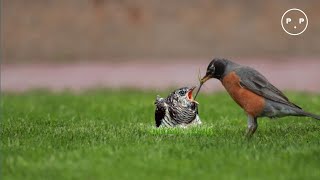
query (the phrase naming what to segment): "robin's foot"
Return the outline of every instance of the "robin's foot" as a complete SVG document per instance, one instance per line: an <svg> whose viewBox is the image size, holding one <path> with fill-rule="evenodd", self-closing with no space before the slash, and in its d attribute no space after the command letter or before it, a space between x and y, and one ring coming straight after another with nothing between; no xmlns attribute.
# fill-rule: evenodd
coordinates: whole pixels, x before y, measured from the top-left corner
<svg viewBox="0 0 320 180"><path fill-rule="evenodd" d="M246 134L246 137L251 138L255 132L258 126L257 119L258 118L255 118L250 115L248 115L248 126Z"/></svg>

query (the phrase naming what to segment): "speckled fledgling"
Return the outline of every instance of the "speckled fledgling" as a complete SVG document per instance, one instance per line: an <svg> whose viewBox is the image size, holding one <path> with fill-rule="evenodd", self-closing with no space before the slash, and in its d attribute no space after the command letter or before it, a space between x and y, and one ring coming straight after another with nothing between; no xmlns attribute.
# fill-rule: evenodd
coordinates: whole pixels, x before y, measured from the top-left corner
<svg viewBox="0 0 320 180"><path fill-rule="evenodd" d="M198 114L198 103L193 98L192 93L195 87L190 88L186 87L178 89L171 93L169 95L167 98L162 98L158 95L155 102L156 107L155 114L155 119L156 127L186 127L190 125L194 125L201 124L201 121Z"/></svg>

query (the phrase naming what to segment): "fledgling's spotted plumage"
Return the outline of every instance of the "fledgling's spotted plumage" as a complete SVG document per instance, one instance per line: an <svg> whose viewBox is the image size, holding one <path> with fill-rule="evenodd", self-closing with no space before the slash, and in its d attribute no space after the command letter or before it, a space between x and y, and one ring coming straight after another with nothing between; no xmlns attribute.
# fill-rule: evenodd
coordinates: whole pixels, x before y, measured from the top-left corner
<svg viewBox="0 0 320 180"><path fill-rule="evenodd" d="M155 119L156 127L185 127L191 125L202 124L198 114L198 104L194 99L193 101L192 93L195 87L192 88L185 87L178 89L171 93L169 95L167 98L162 98L158 95L155 102L156 107L155 114Z"/></svg>

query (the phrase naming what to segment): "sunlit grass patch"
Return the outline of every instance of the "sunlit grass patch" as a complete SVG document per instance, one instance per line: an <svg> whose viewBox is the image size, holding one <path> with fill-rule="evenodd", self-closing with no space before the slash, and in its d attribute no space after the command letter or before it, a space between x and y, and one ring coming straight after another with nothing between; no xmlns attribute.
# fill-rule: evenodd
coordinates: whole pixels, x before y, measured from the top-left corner
<svg viewBox="0 0 320 180"><path fill-rule="evenodd" d="M197 125L199 126L185 127L172 127L174 128L161 127L159 128L153 127L146 129L148 133L152 134L153 135L192 135L190 136L195 135L212 136L214 133L214 128L213 126Z"/></svg>
<svg viewBox="0 0 320 180"><path fill-rule="evenodd" d="M247 125L247 118L243 111L233 101L227 93L200 94L196 100L200 102L199 113L203 125L185 128L156 128L154 120L154 100L157 94L165 95L170 91L162 92L127 90L117 91L100 89L77 94L70 92L53 93L45 91L34 91L21 94L13 93L5 93L1 98L1 125L0 138L2 179L148 179L319 179L320 155L320 122L309 118L289 117L271 121L266 118L258 119L259 127L253 138L249 140L244 137ZM296 93L292 92L287 94L291 101L299 105L308 111L320 114L320 94Z"/></svg>

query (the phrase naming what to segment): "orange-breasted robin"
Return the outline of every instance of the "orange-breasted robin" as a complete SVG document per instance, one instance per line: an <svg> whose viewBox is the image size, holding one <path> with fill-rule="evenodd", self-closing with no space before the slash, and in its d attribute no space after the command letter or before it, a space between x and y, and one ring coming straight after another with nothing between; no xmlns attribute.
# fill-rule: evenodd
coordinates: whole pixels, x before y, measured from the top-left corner
<svg viewBox="0 0 320 180"><path fill-rule="evenodd" d="M246 113L248 117L248 124L247 135L252 136L258 127L257 118L260 117L265 117L274 118L288 116L308 116L320 120L320 116L307 112L297 105L289 101L289 99L277 88L268 81L264 76L254 69L247 66L243 66L226 59L214 58L207 67L206 75L201 79L199 88L196 94L195 99L202 86L208 79L215 78L221 81L226 90L233 99Z"/></svg>

